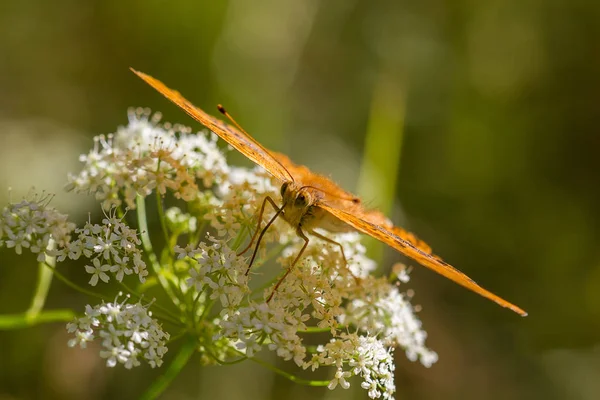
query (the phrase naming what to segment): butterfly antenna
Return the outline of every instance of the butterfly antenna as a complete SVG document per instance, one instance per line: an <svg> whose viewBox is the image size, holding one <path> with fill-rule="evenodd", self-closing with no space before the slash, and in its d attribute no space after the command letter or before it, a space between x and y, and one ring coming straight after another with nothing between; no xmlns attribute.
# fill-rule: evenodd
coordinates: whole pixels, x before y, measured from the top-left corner
<svg viewBox="0 0 600 400"><path fill-rule="evenodd" d="M253 137L246 132L228 112L221 104L218 104L217 107L218 111L226 117L227 117L232 124L239 130L244 134L245 134L247 138L253 142L260 148L262 148L262 144L261 146ZM280 164L281 166L286 172L291 179L293 183L294 179L293 175L289 172L285 166Z"/></svg>
<svg viewBox="0 0 600 400"><path fill-rule="evenodd" d="M219 112L223 114L224 116L228 118L233 125L247 136L251 138L251 137L236 121L227 111L221 104L218 104L217 107Z"/></svg>

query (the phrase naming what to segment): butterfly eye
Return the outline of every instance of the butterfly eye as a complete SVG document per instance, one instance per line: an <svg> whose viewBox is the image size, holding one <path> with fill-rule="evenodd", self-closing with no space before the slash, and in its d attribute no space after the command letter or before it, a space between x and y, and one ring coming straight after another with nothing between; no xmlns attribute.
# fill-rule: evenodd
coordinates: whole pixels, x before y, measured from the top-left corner
<svg viewBox="0 0 600 400"><path fill-rule="evenodd" d="M284 182L281 187L280 189L280 193L282 197L284 197L288 187L288 182Z"/></svg>
<svg viewBox="0 0 600 400"><path fill-rule="evenodd" d="M305 195L301 193L301 194L298 195L295 200L295 205L301 207L306 205L307 204L307 200Z"/></svg>

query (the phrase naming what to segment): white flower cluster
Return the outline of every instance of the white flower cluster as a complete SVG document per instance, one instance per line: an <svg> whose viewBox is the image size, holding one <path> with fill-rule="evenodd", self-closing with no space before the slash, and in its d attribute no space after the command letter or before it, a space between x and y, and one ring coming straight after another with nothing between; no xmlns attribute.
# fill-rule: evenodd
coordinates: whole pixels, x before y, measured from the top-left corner
<svg viewBox="0 0 600 400"><path fill-rule="evenodd" d="M371 398L391 399L395 390L392 352L395 347L402 347L409 358L428 367L437 361L437 354L425 346L426 334L407 296L399 291L398 284L408 282L406 271L401 271L396 282L371 276L376 266L368 257L357 233L333 234L323 232L332 242L312 236L299 262L290 268L304 243L280 217L264 234L250 273L248 263L256 242L242 255L237 254L257 229L257 216L262 205L266 204L262 225L274 215L271 205L263 202L268 195L277 203L282 200L276 183L264 170L229 167L213 136L190 134L188 129L159 124L147 112L130 113L130 124L113 135L96 137L93 151L81 158L84 165L80 173L69 178L72 191L93 193L109 211L100 224L87 223L77 230L65 217L39 202L27 202L5 208L0 221L0 244L55 256L57 260L86 258L92 261L84 267L91 276L89 283L94 287L100 281L109 282L111 275L119 282L127 275L137 275L142 283L148 274L142 255L138 233L116 215L124 206L134 208L136 195L146 196L155 191L162 195L168 192L187 204L187 209L170 208L162 222L168 245L159 259L164 272L158 280L181 312L172 319L182 321L196 335L204 356L219 360L244 355L252 359L262 350L267 349L305 369L334 368L336 372L328 387L349 387L350 377L358 377ZM76 336L68 344L84 346L98 335L102 340L102 355L111 367L120 362L130 369L144 359L154 367L161 365L168 336L148 312L149 305L118 303L86 306L85 316L68 325L68 330ZM328 333L328 339L313 345L311 332ZM200 240L205 225L211 225L205 241ZM45 251L50 237L56 242L56 248ZM282 269L273 271L268 260L274 260ZM267 244L277 244L276 251L267 251Z"/></svg>
<svg viewBox="0 0 600 400"><path fill-rule="evenodd" d="M349 377L358 376L362 379L361 387L365 388L371 398L393 398L394 390L392 349L397 346L403 348L412 361L419 359L427 368L437 360L437 354L425 346L426 335L407 298L399 292L398 287L385 279L365 275L374 264L364 256L364 247L356 246L356 234L344 234L334 237L342 246L347 259L345 264L337 246L325 246L317 240L312 239L303 257L304 261L295 266L282 282L270 302L255 303L222 313L220 321L221 331L217 338L226 337L249 357L254 357L264 346L286 360L293 360L299 367L314 369L329 366L336 367L336 373L329 386L331 390L338 385L345 388L349 387ZM308 323L331 333L332 340L312 353L303 342ZM295 243L287 248L278 261L284 267L289 265L299 248L299 244ZM271 287L265 291L265 299L275 290ZM356 329L359 333L349 334L347 329Z"/></svg>
<svg viewBox="0 0 600 400"><path fill-rule="evenodd" d="M425 342L427 335L422 328L422 324L415 314L412 306L405 295L401 294L397 286L392 285L384 278L377 278L369 277L362 281L362 295L353 297L345 309L345 314L340 317L340 322L355 326L363 332L379 337L385 346L399 346L405 349L407 357L412 361L419 359L424 366L429 367L438 360L437 354L426 347ZM404 275L403 281L408 282L408 275Z"/></svg>
<svg viewBox="0 0 600 400"><path fill-rule="evenodd" d="M267 195L273 198L279 198L279 188L273 184L273 178L261 168L250 170L242 168L230 167L226 181L217 188L214 194L211 212L206 214L205 218L216 231L219 237L236 237L243 227L252 233L256 229L257 219L257 213ZM275 211L268 205L262 220L268 220ZM281 238L273 236L277 229L267 234L265 242L274 241Z"/></svg>
<svg viewBox="0 0 600 400"><path fill-rule="evenodd" d="M197 249L174 247L179 259L187 257L194 261L189 271L188 286L193 287L197 293L209 290L212 294L208 297L212 300L219 300L222 307L232 309L236 308L244 300L244 296L251 292L247 284L248 278L245 274L247 265L244 259L240 257L225 243L208 236L208 240L213 244L201 242Z"/></svg>
<svg viewBox="0 0 600 400"><path fill-rule="evenodd" d="M361 387L367 390L370 398L392 399L395 391L394 377L393 348L385 347L381 341L371 336L361 336L354 334L343 333L337 338L332 339L326 345L320 346L307 365L314 369L319 366L323 365L336 367L336 372L328 387L333 390L338 384L346 390L350 385L346 379L352 376L359 376L363 378Z"/></svg>
<svg viewBox="0 0 600 400"><path fill-rule="evenodd" d="M187 201L195 199L198 193L197 179L201 180L206 188L222 182L229 169L223 154L218 148L216 135L191 134L189 129L180 126L158 125L160 114L155 114L151 119L148 111L136 110L129 111L129 125L122 127L114 134L94 137L94 147L89 154L80 156L84 166L78 175L70 175L67 189L82 193L91 193L100 201L105 209L121 205L123 200L129 208L134 209L136 194L147 196L155 190L164 195L168 189L177 197Z"/></svg>
<svg viewBox="0 0 600 400"><path fill-rule="evenodd" d="M113 209L102 221L102 225L88 222L81 228L76 229L77 239L69 242L63 247L53 252L59 262L67 258L76 260L83 256L91 260L92 265L85 265L85 271L92 275L89 284L95 286L100 280L106 283L111 279L106 272L111 272L117 281L121 282L125 275L130 275L134 273L139 277L140 282L144 282L148 272L139 247L141 243L136 230L131 228L115 215L116 211Z"/></svg>
<svg viewBox="0 0 600 400"><path fill-rule="evenodd" d="M93 287L101 280L107 283L110 278L107 272L111 272L120 283L126 275L136 274L143 283L148 272L139 247L141 243L136 231L115 216L114 208L102 221L102 225L86 223L83 228L75 229L76 225L67 220L68 216L63 214L48 206L49 197L35 197L30 200L26 200L6 206L0 216L0 245L15 249L19 255L25 247L38 256L39 263L45 261L46 255L56 257L56 262L61 262L68 258L76 260L82 256L91 259L92 264L84 267L92 276L89 282Z"/></svg>
<svg viewBox="0 0 600 400"><path fill-rule="evenodd" d="M282 308L277 308L268 303L252 303L247 307L243 307L226 314L220 322L222 331L215 338L225 337L230 339L234 342L237 349L244 351L247 357L253 357L266 343L269 350L275 351L277 355L285 360L293 360L298 366L302 366L306 353L306 349L297 333L299 329L305 328L304 321L309 317L298 310L294 312L288 312Z"/></svg>
<svg viewBox="0 0 600 400"><path fill-rule="evenodd" d="M102 341L101 357L106 358L108 367L113 367L120 363L129 369L140 365L140 359L145 360L152 368L161 366L163 357L167 351L166 343L169 339L169 334L164 332L160 324L152 317L152 313L148 311L149 305L143 305L139 302L134 304L126 303L129 296L122 302L118 304L117 299L112 303L103 303L93 307L87 304L84 316L67 325L68 332L74 334L74 338L68 341L68 346L73 347L78 345L82 348L86 347L88 343L100 337Z"/></svg>
<svg viewBox="0 0 600 400"><path fill-rule="evenodd" d="M377 265L365 255L366 249L360 242L360 235L355 232L335 235L324 233L342 246L344 257L339 247L312 237L300 261L280 283L279 278L263 292L263 299L273 298L269 302L250 300L246 306L244 300L251 292L252 277L259 266L255 265L249 279L245 274L249 257L242 259L230 248L229 242L238 243L240 232L252 235L257 228L256 215L267 195L277 201L281 198L272 180L260 170L250 171L231 167L227 181L209 196L210 212L206 212L204 216L216 231L218 237L209 237L210 245L201 243L196 247L177 248L178 258L194 260L189 271L188 286L214 300L219 299L222 309L213 322L221 327L212 340L229 339L234 347L250 358L265 348L286 360L293 360L299 367L316 369L321 366L333 366L338 368L329 388L349 386L348 377L361 376L363 386L372 398L391 398L394 392L392 348L398 346L404 349L411 360L420 360L426 367L437 361L437 355L425 346L426 335L407 297L401 294L397 287L386 279L369 276ZM298 254L303 243L288 225L278 220L267 232L261 244L258 260L266 259L265 244L275 242L285 246L276 262L286 270ZM319 329L330 331L333 340L314 354L303 341L309 324ZM268 204L262 220L267 221L274 212ZM349 328L359 330L360 334L346 334ZM404 272L399 281L408 282L408 275Z"/></svg>
<svg viewBox="0 0 600 400"><path fill-rule="evenodd" d="M21 254L24 248L38 255L37 260L43 263L51 240L59 247L69 242L71 233L75 229L75 225L67 220L68 216L60 213L47 205L52 197L43 195L39 197L35 196L29 200L24 200L18 203L10 204L4 208L0 217L0 247L15 248L16 254Z"/></svg>

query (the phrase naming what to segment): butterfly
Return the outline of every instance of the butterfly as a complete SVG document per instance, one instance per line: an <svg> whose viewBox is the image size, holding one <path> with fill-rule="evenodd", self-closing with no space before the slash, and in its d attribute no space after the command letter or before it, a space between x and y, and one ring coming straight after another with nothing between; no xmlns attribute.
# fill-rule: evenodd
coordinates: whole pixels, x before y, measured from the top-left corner
<svg viewBox="0 0 600 400"><path fill-rule="evenodd" d="M278 206L269 196L263 203L258 221L262 221L262 214L268 201L277 212L263 229L258 228L251 240L251 244L260 230L259 240L276 218L281 217L295 229L298 236L304 240L304 245L279 284L299 259L309 242L307 233L333 244L340 244L314 230L320 228L330 232L343 232L355 230L368 235L388 245L413 260L462 286L523 316L528 315L524 310L481 287L469 277L435 255L427 244L402 228L395 226L380 211L365 209L359 198L341 188L325 176L311 172L307 167L295 164L284 154L269 151L236 124L236 128L206 113L184 98L179 92L169 88L160 81L144 73L131 69L133 72L168 99L181 108L189 115L212 131L252 161L265 169L282 183L281 188L282 205ZM218 110L235 122L220 105ZM255 252L249 264L254 261Z"/></svg>

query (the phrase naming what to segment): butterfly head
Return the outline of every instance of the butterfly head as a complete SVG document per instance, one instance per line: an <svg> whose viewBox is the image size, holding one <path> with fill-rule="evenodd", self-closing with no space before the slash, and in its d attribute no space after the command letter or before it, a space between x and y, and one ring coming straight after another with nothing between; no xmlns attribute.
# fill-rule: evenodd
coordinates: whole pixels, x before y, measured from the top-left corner
<svg viewBox="0 0 600 400"><path fill-rule="evenodd" d="M281 187L281 191L280 191L282 198L283 217L288 223L294 227L300 227L307 216L311 214L310 210L311 210L316 199L311 191L308 187L303 187L298 185L293 182L284 182Z"/></svg>

